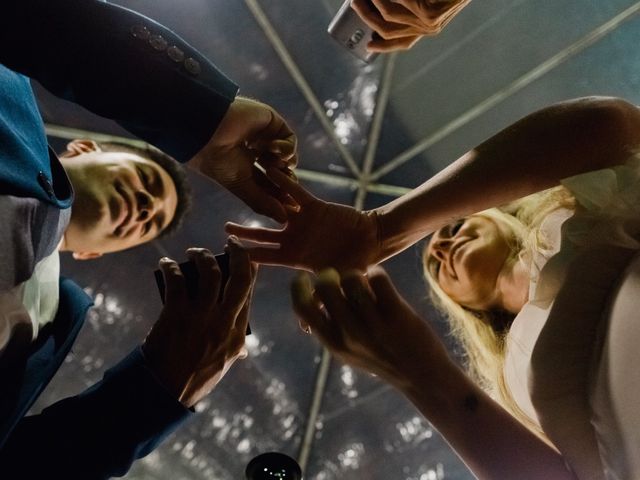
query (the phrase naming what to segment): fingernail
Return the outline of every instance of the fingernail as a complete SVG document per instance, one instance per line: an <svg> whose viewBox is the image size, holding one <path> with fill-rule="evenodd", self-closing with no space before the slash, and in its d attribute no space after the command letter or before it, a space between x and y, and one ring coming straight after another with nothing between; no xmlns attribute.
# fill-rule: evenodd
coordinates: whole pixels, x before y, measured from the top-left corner
<svg viewBox="0 0 640 480"><path fill-rule="evenodd" d="M168 257L164 256L165 257L160 258L159 263L161 264L168 263L172 260Z"/></svg>
<svg viewBox="0 0 640 480"><path fill-rule="evenodd" d="M232 235L228 238L227 246L228 248L233 249L238 249L242 246L239 240L236 236Z"/></svg>

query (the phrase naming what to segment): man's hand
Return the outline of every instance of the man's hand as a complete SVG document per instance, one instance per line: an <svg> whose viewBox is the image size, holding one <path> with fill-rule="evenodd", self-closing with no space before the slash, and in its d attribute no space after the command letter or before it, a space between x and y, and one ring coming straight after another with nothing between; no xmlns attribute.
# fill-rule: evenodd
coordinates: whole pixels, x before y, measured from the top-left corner
<svg viewBox="0 0 640 480"><path fill-rule="evenodd" d="M438 375L452 364L443 344L427 323L420 318L398 293L382 268L376 267L366 276L356 271L349 271L340 276L334 269L323 270L313 284L308 274L301 274L294 280L291 290L294 310L298 316L303 330L313 332L328 349L346 363L377 375L406 393L417 384L436 384Z"/></svg>
<svg viewBox="0 0 640 480"><path fill-rule="evenodd" d="M312 195L285 174L276 169L268 169L267 174L283 193L287 195L298 204L296 208L288 207L286 224L283 229L273 229L249 227L227 222L225 228L228 233L238 236L242 240L248 240L262 245L247 249L252 261L264 264L285 266L313 271L317 271L330 266L342 271L348 269L363 269L382 260L378 243L378 223L373 212L361 212L349 206L324 202Z"/></svg>
<svg viewBox="0 0 640 480"><path fill-rule="evenodd" d="M193 248L187 251L188 257L195 262L198 272L198 288L194 299L187 297L185 280L177 263L164 257L159 263L166 283L165 306L144 343L143 350L147 364L161 382L184 406L191 407L210 392L222 378L236 359L246 357L244 346L250 300L256 269L251 263L247 254L234 239L230 239L228 249L230 256L230 276L219 301L221 287L221 274L215 258L207 249Z"/></svg>
<svg viewBox="0 0 640 480"><path fill-rule="evenodd" d="M242 200L256 212L270 217L280 222L284 222L286 217L284 205L287 201L255 165L256 162L264 168L272 167L285 171L294 168L297 164L296 144L298 139L281 116L268 105L238 96L230 106L228 111L209 142L189 163L193 168L216 181Z"/></svg>
<svg viewBox="0 0 640 480"><path fill-rule="evenodd" d="M436 35L472 0L352 0L352 7L366 24L370 26L380 37L371 41L367 46L370 51L379 52L389 52L397 50L406 50L410 48L422 37Z"/></svg>

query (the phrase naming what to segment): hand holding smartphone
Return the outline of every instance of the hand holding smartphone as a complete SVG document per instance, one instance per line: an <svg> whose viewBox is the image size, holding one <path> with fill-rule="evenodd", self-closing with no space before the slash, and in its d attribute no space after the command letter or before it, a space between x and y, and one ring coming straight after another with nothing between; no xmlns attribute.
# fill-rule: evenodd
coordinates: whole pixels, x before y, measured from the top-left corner
<svg viewBox="0 0 640 480"><path fill-rule="evenodd" d="M375 59L378 54L370 52L366 48L368 43L373 39L374 31L366 24L362 20L358 15L351 7L350 0L345 0L328 27L328 32L334 39L355 56L368 64Z"/></svg>
<svg viewBox="0 0 640 480"><path fill-rule="evenodd" d="M188 297L192 299L195 298L198 282L198 273L194 261L188 261L179 264L179 267L184 275ZM228 280L230 274L229 265L229 255L225 253L214 255L221 272L221 286L218 301L221 299L224 292L224 288ZM154 271L154 274L162 302L164 303L165 293L166 288L162 271L158 269ZM251 331L250 326L247 325L246 335L250 335Z"/></svg>

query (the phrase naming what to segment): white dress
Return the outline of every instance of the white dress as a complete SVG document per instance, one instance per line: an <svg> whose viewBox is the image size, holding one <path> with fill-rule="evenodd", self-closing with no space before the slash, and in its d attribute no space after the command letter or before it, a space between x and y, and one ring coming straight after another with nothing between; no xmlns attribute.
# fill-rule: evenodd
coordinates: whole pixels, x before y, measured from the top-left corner
<svg viewBox="0 0 640 480"><path fill-rule="evenodd" d="M620 409L612 406L612 400L623 396L612 390L621 389L622 381L612 387L610 363L606 351L614 352L607 334L612 294L625 290L625 297L640 297L640 291L628 273L622 276L628 280L621 286L615 284L628 263L629 254L622 260L603 259L598 276L583 279L585 296L570 306L574 311L565 319L559 309L553 310L554 302L573 260L579 253L598 245L612 245L638 251L640 246L640 157L633 157L625 165L575 176L562 182L576 198L578 206L575 213L565 209L556 210L545 219L541 227L550 250L536 255L533 261L528 302L516 317L508 335L504 370L506 382L517 404L523 412L544 429L580 480L640 478L640 472L634 470L624 455L632 457L640 456L640 445L635 438L621 438L619 424L627 421L619 418ZM624 385L624 398L640 398L640 390L631 391ZM637 353L633 352L640 361L640 338L634 338ZM623 322L638 320L630 317L628 305ZM625 415L635 415L635 406L628 409L628 401ZM620 453L623 442L626 453ZM640 301L637 311L640 318Z"/></svg>

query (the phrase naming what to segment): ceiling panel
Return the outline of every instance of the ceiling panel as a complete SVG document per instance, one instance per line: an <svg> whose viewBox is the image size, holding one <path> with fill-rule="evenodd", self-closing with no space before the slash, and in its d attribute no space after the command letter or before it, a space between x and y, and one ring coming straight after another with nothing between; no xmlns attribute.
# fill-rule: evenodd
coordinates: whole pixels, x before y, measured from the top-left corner
<svg viewBox="0 0 640 480"><path fill-rule="evenodd" d="M300 332L290 306L288 289L293 272L268 266L260 270L251 315L253 334L248 341L250 358L237 364L211 396L198 407L199 414L151 455L136 464L126 478L136 480L239 480L251 456L273 449L298 457L308 424L311 438L306 479L432 480L473 478L447 445L405 399L375 378L334 361L330 363L317 417L310 409L323 352L315 339ZM543 3L532 0L485 0L472 2L438 37L422 40L413 50L394 57L391 90L375 154L374 171L426 138L435 138L428 148L376 180L386 184L413 188L471 147L523 115L558 100L589 94L618 94L640 104L640 17L636 15L574 51L566 49L637 2L626 0L571 0ZM339 203L354 204L358 193L344 180L357 180L345 157L361 168L377 103L384 57L366 67L340 48L324 31L341 0L181 0L120 0L122 4L149 15L183 35L241 86L241 92L276 106L298 133L303 183L317 196ZM162 307L151 275L159 258L165 254L181 260L188 246L206 246L218 252L225 243L224 221L272 225L206 179L190 174L197 205L179 235L131 251L84 263L63 257L63 272L75 279L96 297L96 307L65 365L39 401L36 410L63 396L80 391L142 340ZM398 289L455 351L444 322L429 304L420 266L421 244L384 263ZM98 132L128 136L120 128L38 90L46 122ZM369 209L387 202L393 197L369 193L362 204ZM277 49L273 34L266 34L257 17L272 27L283 48ZM545 62L557 55L562 56L552 69ZM60 150L65 140L52 137L53 145ZM525 78L519 87L506 90L514 81Z"/></svg>

